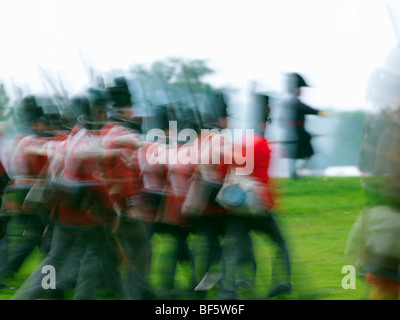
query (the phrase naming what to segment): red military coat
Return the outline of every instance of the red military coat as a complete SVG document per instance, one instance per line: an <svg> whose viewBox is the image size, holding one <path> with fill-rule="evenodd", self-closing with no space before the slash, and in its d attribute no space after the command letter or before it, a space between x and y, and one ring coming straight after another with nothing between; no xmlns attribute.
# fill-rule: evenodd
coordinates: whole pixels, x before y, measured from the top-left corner
<svg viewBox="0 0 400 320"><path fill-rule="evenodd" d="M260 134L255 134L253 135L245 135L240 141L234 142L239 144L236 150L241 150L241 158L248 162L253 164L250 174L253 178L258 180L262 183L260 187L256 192L259 198L265 206L266 209L271 210L275 208L277 204L276 200L277 198L277 193L276 186L273 180L270 179L269 174L271 155L271 150L268 141ZM238 164L239 158L235 158L234 152L232 152L233 157L230 164L223 162L217 167L216 174L218 178L223 179L226 177L229 168L244 168L246 164Z"/></svg>
<svg viewBox="0 0 400 320"><path fill-rule="evenodd" d="M143 220L148 222L152 222L156 221L157 215L163 211L165 197L167 193L167 167L165 164L157 162L156 160L158 149L161 145L157 143L146 143L139 148L137 152L140 172L140 177L139 181L141 190L137 198L137 207Z"/></svg>
<svg viewBox="0 0 400 320"><path fill-rule="evenodd" d="M134 196L138 194L140 189L139 177L140 173L137 156L137 150L132 147L119 144L115 139L124 135L132 134L133 131L117 123L109 123L103 127L100 134L103 148L109 154L103 159L102 168L103 176L108 190L113 200L118 206L121 209L133 207L135 201Z"/></svg>
<svg viewBox="0 0 400 320"><path fill-rule="evenodd" d="M65 151L65 164L63 173L63 177L68 180L76 182L92 182L93 184L90 191L97 195L97 199L101 205L104 215L108 215L111 220L115 215L113 208L113 200L110 196L104 183L99 177L100 167L100 161L96 152L101 148L100 140L98 133L89 131L85 129L81 129L74 134L69 136L66 142ZM103 225L108 219L103 220L94 217L89 207L83 208L72 207L60 202L58 213L58 218L59 222L67 225L78 226L96 226Z"/></svg>
<svg viewBox="0 0 400 320"><path fill-rule="evenodd" d="M178 225L187 226L190 224L188 218L182 214L182 205L185 200L190 184L192 176L194 172L195 166L189 163L187 164L182 163L178 157L179 151L188 147L187 145L177 146L168 145L165 149L168 153L166 168L167 178L167 193L165 203L162 214L159 218L159 221L164 223Z"/></svg>
<svg viewBox="0 0 400 320"><path fill-rule="evenodd" d="M24 212L23 203L27 193L37 180L44 169L48 159L46 155L38 155L29 152L29 147L36 146L41 146L47 142L52 138L44 138L29 134L22 134L17 136L6 151L7 154L5 158L7 163L6 165L9 169L10 179L11 179L5 199L4 210L12 212Z"/></svg>

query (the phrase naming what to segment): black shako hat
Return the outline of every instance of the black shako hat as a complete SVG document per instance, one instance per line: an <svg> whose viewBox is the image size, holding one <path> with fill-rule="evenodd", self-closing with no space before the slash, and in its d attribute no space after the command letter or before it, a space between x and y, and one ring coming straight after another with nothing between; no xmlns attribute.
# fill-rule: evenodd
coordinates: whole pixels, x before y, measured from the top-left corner
<svg viewBox="0 0 400 320"><path fill-rule="evenodd" d="M309 87L309 86L305 80L300 74L293 72L294 73L289 73L285 76L287 76L287 87L290 91L291 90L303 87Z"/></svg>
<svg viewBox="0 0 400 320"><path fill-rule="evenodd" d="M108 97L110 101L113 108L121 108L128 107L132 106L131 94L125 77L119 77L115 79L114 80L114 86L110 87L107 89Z"/></svg>
<svg viewBox="0 0 400 320"><path fill-rule="evenodd" d="M83 125L90 129L94 129L99 126L105 123L104 121L96 122L96 115L97 111L102 111L106 112L108 108L108 102L105 90L101 89L93 88L89 88L87 91L87 95L83 95L74 97L72 103L74 103L76 108L80 109L81 114L78 118L78 123Z"/></svg>
<svg viewBox="0 0 400 320"><path fill-rule="evenodd" d="M83 114L87 115L91 113L90 104L90 100L88 95L80 94L72 97L70 101L71 101L71 107L73 115L77 116L77 117Z"/></svg>
<svg viewBox="0 0 400 320"><path fill-rule="evenodd" d="M94 88L89 88L87 91L88 96L90 104L90 105L92 108L97 107L107 107L108 105L108 101L106 91L102 89Z"/></svg>
<svg viewBox="0 0 400 320"><path fill-rule="evenodd" d="M24 97L22 101L22 116L29 122L40 121L45 119L43 119L44 113L42 107L38 106L35 96L31 95Z"/></svg>

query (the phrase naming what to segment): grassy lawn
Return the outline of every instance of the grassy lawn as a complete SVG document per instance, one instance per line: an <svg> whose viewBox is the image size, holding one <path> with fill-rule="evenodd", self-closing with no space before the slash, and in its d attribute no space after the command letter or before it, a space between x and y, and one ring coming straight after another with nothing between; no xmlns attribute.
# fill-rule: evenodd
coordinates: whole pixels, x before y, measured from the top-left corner
<svg viewBox="0 0 400 320"><path fill-rule="evenodd" d="M291 256L292 268L293 294L278 298L296 300L305 299L328 300L355 300L366 299L366 287L361 276L357 278L356 289L343 289L341 283L344 276L341 272L343 266L349 264L344 258L344 252L348 234L366 199L360 185L360 178L344 177L337 178L313 177L303 177L296 181L287 179L278 179L281 196L279 210L275 215L287 240ZM264 299L271 284L271 265L275 248L267 237L260 233L252 233L258 267L255 287L251 289L244 289L239 292L239 299ZM26 261L14 280L8 281L8 285L18 288L29 275L41 259L40 253L37 251ZM168 250L168 240L159 235L153 239L154 249L154 259L153 268L157 271L157 266L163 263L162 258L162 250ZM188 269L178 267L177 272L177 285L185 286L187 282ZM4 289L0 291L0 300L9 300L16 290ZM158 274L154 271L151 278L154 283L158 282ZM212 291L207 295L207 299L213 299L216 291Z"/></svg>
<svg viewBox="0 0 400 320"><path fill-rule="evenodd" d="M366 288L362 278L357 278L356 289L343 290L341 283L344 275L341 271L343 266L349 264L344 258L344 252L349 232L366 199L358 178L304 178L297 181L283 180L281 184L282 198L280 221L288 240L292 255L293 267L293 280L295 291L291 299L311 298L316 299L338 299L343 300L366 299Z"/></svg>

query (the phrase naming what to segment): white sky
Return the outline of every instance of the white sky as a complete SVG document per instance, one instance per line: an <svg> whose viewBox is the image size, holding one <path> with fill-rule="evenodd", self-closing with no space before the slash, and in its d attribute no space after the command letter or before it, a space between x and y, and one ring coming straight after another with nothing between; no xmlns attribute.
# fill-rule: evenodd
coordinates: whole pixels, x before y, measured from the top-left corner
<svg viewBox="0 0 400 320"><path fill-rule="evenodd" d="M1 34L0 69L0 79L9 84L12 79L17 85L28 86L32 93L45 89L38 69L38 65L54 75L59 72L67 89L78 90L88 83L88 78L82 63L81 52L87 62L102 73L116 67L126 70L133 64L149 62L169 56L207 59L217 73L208 80L215 84L243 86L250 80L257 80L263 88L280 89L280 72L293 71L301 72L313 87L305 92L305 99L316 106L347 110L359 108L364 103L365 85L370 72L376 67L383 64L386 54L397 42L385 1L377 0L150 0L0 0L0 30Z"/></svg>

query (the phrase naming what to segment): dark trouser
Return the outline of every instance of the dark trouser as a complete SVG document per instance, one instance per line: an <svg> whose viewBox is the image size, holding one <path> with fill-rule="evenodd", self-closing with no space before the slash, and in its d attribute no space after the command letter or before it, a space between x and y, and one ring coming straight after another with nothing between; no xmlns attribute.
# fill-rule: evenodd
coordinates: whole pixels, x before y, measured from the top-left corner
<svg viewBox="0 0 400 320"><path fill-rule="evenodd" d="M118 298L126 298L125 290L122 281L121 275L119 271L114 249L109 239L109 231L102 227L92 227L92 229L85 230L82 236L83 241L86 245L79 272L75 288L74 300L88 300L96 298L96 290L100 288L103 284L112 291L113 295Z"/></svg>
<svg viewBox="0 0 400 320"><path fill-rule="evenodd" d="M64 284L70 281L69 277L60 272L63 268L67 270L66 261L76 263L76 259L68 260L74 252L71 250L82 249L82 247L76 245L77 241L81 241L84 248L76 257L81 257L81 260L75 286L74 299L85 300L95 299L96 295L96 291L100 286L105 275L114 277L108 280L119 285L121 295L123 295L123 291L121 279L118 272L110 272L110 270L115 270L115 262L110 255L110 249L103 226L87 227L74 227L56 224L54 228L51 249L41 265L36 269L28 280L29 282L23 285L24 289L16 295L16 299L23 298L36 299L44 297L50 298L60 290L65 290ZM42 288L42 281L45 276L42 272L42 267L48 265L53 266L56 273L56 290Z"/></svg>
<svg viewBox="0 0 400 320"><path fill-rule="evenodd" d="M47 216L36 214L21 214L13 218L17 218L18 222L23 229L23 233L16 243L10 247L10 251L9 258L6 264L2 269L1 274L2 279L12 277L17 273L28 256L32 253L35 248L41 248L43 241L42 237L47 223Z"/></svg>
<svg viewBox="0 0 400 320"><path fill-rule="evenodd" d="M226 220L226 233L223 248L223 254L225 265L225 270L223 282L223 286L221 292L221 298L235 298L236 292L235 282L237 279L237 270L241 261L248 259L248 255L252 254L251 238L249 233L251 230L260 231L268 235L278 247L279 260L283 263L286 277L285 282L291 283L291 266L288 251L285 240L276 221L270 212L266 212L265 217L245 217L230 215Z"/></svg>
<svg viewBox="0 0 400 320"><path fill-rule="evenodd" d="M224 230L224 222L223 217L218 217L207 215L200 216L191 218L191 222L193 233L195 236L194 251L196 259L196 274L200 281L206 273L212 271L212 268L219 265L222 250L220 238L223 234Z"/></svg>
<svg viewBox="0 0 400 320"><path fill-rule="evenodd" d="M139 220L121 220L118 230L117 238L120 243L129 262L127 289L129 299L136 300L143 300L152 299L153 297L150 283L148 278L151 266L152 250L148 232L143 222Z"/></svg>
<svg viewBox="0 0 400 320"><path fill-rule="evenodd" d="M42 284L43 277L45 276L42 272L42 267L49 265L53 266L56 273L56 290L63 290L62 284L64 281L64 276L61 270L70 254L75 242L78 240L82 233L78 228L65 226L57 223L54 228L52 242L50 250L43 262L38 266L16 294L14 298L17 299L38 299L46 296L51 298L52 294L56 292L54 289L43 289Z"/></svg>
<svg viewBox="0 0 400 320"><path fill-rule="evenodd" d="M62 277L59 279L57 279L57 287L61 290L66 290L75 288L80 268L82 258L84 254L85 250L85 244L81 238L77 238L72 245L72 247L69 251L69 253L66 258L61 268L58 273Z"/></svg>
<svg viewBox="0 0 400 320"><path fill-rule="evenodd" d="M8 262L10 249L10 237L6 235L1 239L0 240L0 270L3 270Z"/></svg>

